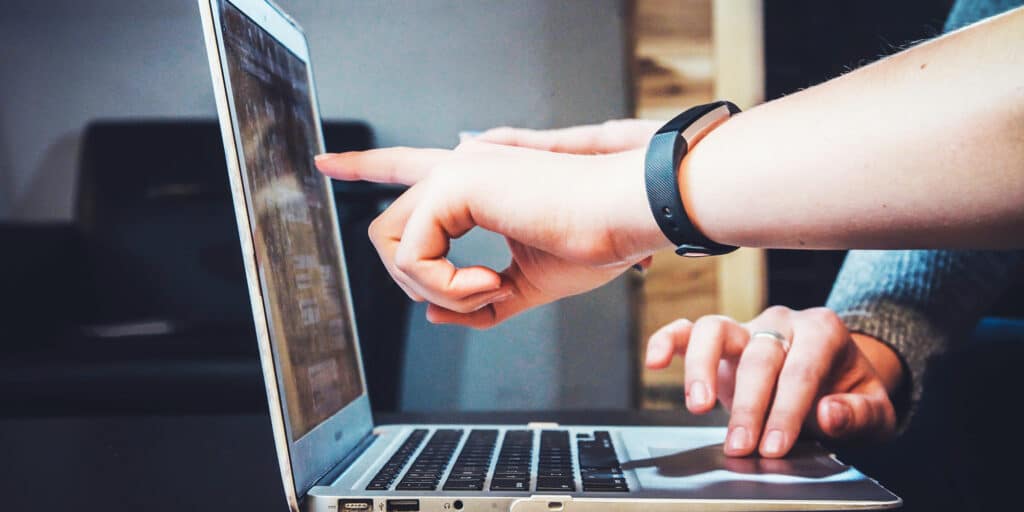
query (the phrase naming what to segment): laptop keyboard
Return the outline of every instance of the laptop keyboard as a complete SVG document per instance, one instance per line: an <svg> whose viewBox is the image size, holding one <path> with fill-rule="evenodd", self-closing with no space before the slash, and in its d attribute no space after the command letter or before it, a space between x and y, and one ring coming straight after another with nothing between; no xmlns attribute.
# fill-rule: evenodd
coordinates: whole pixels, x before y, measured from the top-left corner
<svg viewBox="0 0 1024 512"><path fill-rule="evenodd" d="M536 491L551 491L574 492L576 488L574 466L571 453L569 435L567 431L543 431L541 434L536 486Z"/></svg>
<svg viewBox="0 0 1024 512"><path fill-rule="evenodd" d="M578 441L579 462L584 492L628 492L628 487L614 449L609 432L605 431L596 431L593 440L582 440Z"/></svg>
<svg viewBox="0 0 1024 512"><path fill-rule="evenodd" d="M544 430L539 433L538 451L534 454L534 430L508 430L504 432L495 462L494 457L499 431L494 429L472 429L466 437L462 429L437 429L423 447L429 430L416 428L370 482L366 489L373 491L389 490L400 475L402 479L393 488L398 491L436 491L447 473L442 489L448 491L482 491L488 483L491 491L549 492L570 493L578 491L576 464L578 463L583 492L628 492L629 489L608 431L596 431L592 435L580 433L577 437L577 458L573 457L569 432L564 430ZM457 459L454 454L462 443ZM450 472L448 466L454 458ZM415 461L409 463L415 453Z"/></svg>
<svg viewBox="0 0 1024 512"><path fill-rule="evenodd" d="M491 464L498 432L497 430L473 430L467 439L444 485L444 490L472 490L476 491L483 490L485 481Z"/></svg>
<svg viewBox="0 0 1024 512"><path fill-rule="evenodd" d="M463 435L463 430L445 429L436 431L422 450L397 486L395 490L435 490L439 483Z"/></svg>
<svg viewBox="0 0 1024 512"><path fill-rule="evenodd" d="M388 490L393 482L422 443L428 432L426 429L417 429L416 428L371 481L366 490Z"/></svg>
<svg viewBox="0 0 1024 512"><path fill-rule="evenodd" d="M533 432L529 430L510 430L505 432L501 450L499 454L490 485L490 490L505 490L526 491L530 489L531 476L533 457Z"/></svg>

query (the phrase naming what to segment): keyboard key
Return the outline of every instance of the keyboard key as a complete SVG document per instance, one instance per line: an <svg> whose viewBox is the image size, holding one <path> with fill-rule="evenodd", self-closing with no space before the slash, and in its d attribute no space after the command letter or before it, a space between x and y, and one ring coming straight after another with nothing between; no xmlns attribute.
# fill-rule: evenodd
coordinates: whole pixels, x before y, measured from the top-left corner
<svg viewBox="0 0 1024 512"><path fill-rule="evenodd" d="M417 429L411 432L403 443L392 455L387 462L375 476L367 487L366 490L388 490L396 477L406 465L414 452L419 448L426 436L428 431L425 429Z"/></svg>
<svg viewBox="0 0 1024 512"><path fill-rule="evenodd" d="M447 490L482 490L493 454L497 439L497 430L476 429L471 431L464 444L459 456L455 462L443 488Z"/></svg>
<svg viewBox="0 0 1024 512"><path fill-rule="evenodd" d="M435 490L465 431L457 429L438 429L434 433L405 475L396 487L396 490Z"/></svg>
<svg viewBox="0 0 1024 512"><path fill-rule="evenodd" d="M593 440L578 439L578 454L583 490L587 492L628 492L629 489L615 451L609 432L605 431L594 432Z"/></svg>
<svg viewBox="0 0 1024 512"><path fill-rule="evenodd" d="M544 477L538 476L536 487L537 491L575 491L575 485L573 479L570 477Z"/></svg>
<svg viewBox="0 0 1024 512"><path fill-rule="evenodd" d="M509 430L505 432L491 481L490 490L530 491L530 473L532 469L533 457L534 432L530 430Z"/></svg>
<svg viewBox="0 0 1024 512"><path fill-rule="evenodd" d="M502 490L525 491L529 491L529 479L527 478L518 479L504 478L492 478L490 490Z"/></svg>
<svg viewBox="0 0 1024 512"><path fill-rule="evenodd" d="M575 474L570 446L570 438L568 432L549 430L541 433L538 461L536 491L551 491L576 492Z"/></svg>

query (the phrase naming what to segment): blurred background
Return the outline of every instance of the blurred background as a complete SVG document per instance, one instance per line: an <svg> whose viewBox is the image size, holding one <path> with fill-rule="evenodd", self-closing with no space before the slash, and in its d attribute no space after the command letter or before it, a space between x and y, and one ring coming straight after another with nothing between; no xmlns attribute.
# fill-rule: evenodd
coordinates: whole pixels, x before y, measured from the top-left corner
<svg viewBox="0 0 1024 512"><path fill-rule="evenodd" d="M67 398L68 373L56 387L41 381L4 400L13 407L33 409L41 402L24 392L43 393L47 410L92 408L90 388L114 365L138 378L182 370L182 378L217 378L226 367L256 383L249 320L215 119L216 113L196 6L190 1L118 0L35 2L5 1L0 33L5 56L0 63L0 194L5 286L11 303L1 311L9 334L6 359L82 372L79 396ZM831 3L670 0L341 2L286 0L281 3L308 31L329 150L395 145L452 147L459 132L503 125L549 128L634 116L665 119L687 106L720 95L748 106L822 81L940 31L949 1ZM376 407L386 410L671 407L679 404L679 370L644 376L638 362L647 333L674 318L723 311L739 317L754 315L766 301L802 306L821 304L842 254L788 252L739 255L726 262L661 258L645 282L629 275L591 294L538 309L486 332L425 325L422 307L406 304L381 272L361 227L396 191L338 185L353 266L373 275L356 292L378 329L363 333ZM458 243L452 257L501 267L507 257L502 239L476 231ZM103 399L103 407L127 410L162 406L140 391L138 404ZM217 409L221 404L196 405L192 398L175 407ZM19 377L46 380L48 372L24 371ZM196 372L215 355L222 366ZM123 380L103 384L120 391ZM164 368L172 354L179 367Z"/></svg>
<svg viewBox="0 0 1024 512"><path fill-rule="evenodd" d="M8 419L267 414L198 10L189 0L6 0L0 15L0 226L0 349L0 415ZM813 85L939 33L952 0L827 2L792 0L373 1L279 0L308 32L328 151L396 145L452 147L460 131L507 125L545 129L626 117L665 119L695 103L730 97L745 108ZM844 256L843 252L741 251L727 258L700 260L660 257L647 276L627 275L591 293L531 311L487 332L427 325L420 305L410 304L388 278L365 237L366 226L401 190L362 184L334 183L353 286L372 403L380 413L460 410L678 409L682 402L680 367L652 375L639 366L648 333L672 319L721 312L746 320L768 303L804 308L822 304ZM508 259L503 239L475 231L454 246L452 259L501 267Z"/></svg>

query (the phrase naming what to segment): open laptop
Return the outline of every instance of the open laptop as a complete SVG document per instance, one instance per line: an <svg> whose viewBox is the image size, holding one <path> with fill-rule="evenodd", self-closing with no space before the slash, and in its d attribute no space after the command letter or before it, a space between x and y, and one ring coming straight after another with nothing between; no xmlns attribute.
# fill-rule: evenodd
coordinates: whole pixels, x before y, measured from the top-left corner
<svg viewBox="0 0 1024 512"><path fill-rule="evenodd" d="M298 25L269 0L199 0L203 22L278 459L287 500L293 511L341 512L362 510L383 512L677 510L810 510L891 508L900 505L900 499L852 467L842 464L817 444L801 442L787 459L727 458L721 453L725 428L694 428L528 425L374 425L367 396L336 211L328 180L315 170L312 157L324 149L306 39Z"/></svg>

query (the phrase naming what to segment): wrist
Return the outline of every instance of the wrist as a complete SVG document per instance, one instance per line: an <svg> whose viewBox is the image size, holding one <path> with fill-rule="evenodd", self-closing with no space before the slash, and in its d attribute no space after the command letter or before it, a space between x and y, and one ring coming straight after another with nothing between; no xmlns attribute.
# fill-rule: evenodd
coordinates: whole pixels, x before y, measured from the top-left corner
<svg viewBox="0 0 1024 512"><path fill-rule="evenodd" d="M643 259L662 249L674 247L661 230L651 213L647 198L644 179L645 149L639 149L607 156L608 172L611 176L605 182L611 185L605 192L610 199L603 208L609 217L608 223L610 234L623 258L632 263Z"/></svg>
<svg viewBox="0 0 1024 512"><path fill-rule="evenodd" d="M723 205L728 205L729 187L715 180L721 176L725 167L723 150L728 151L728 143L722 143L723 138L728 139L727 126L735 119L730 118L719 123L712 129L703 134L683 158L677 170L677 184L687 215L695 227L708 238L718 243L741 246L734 238L733 234L722 229L723 223L717 221L724 210Z"/></svg>

